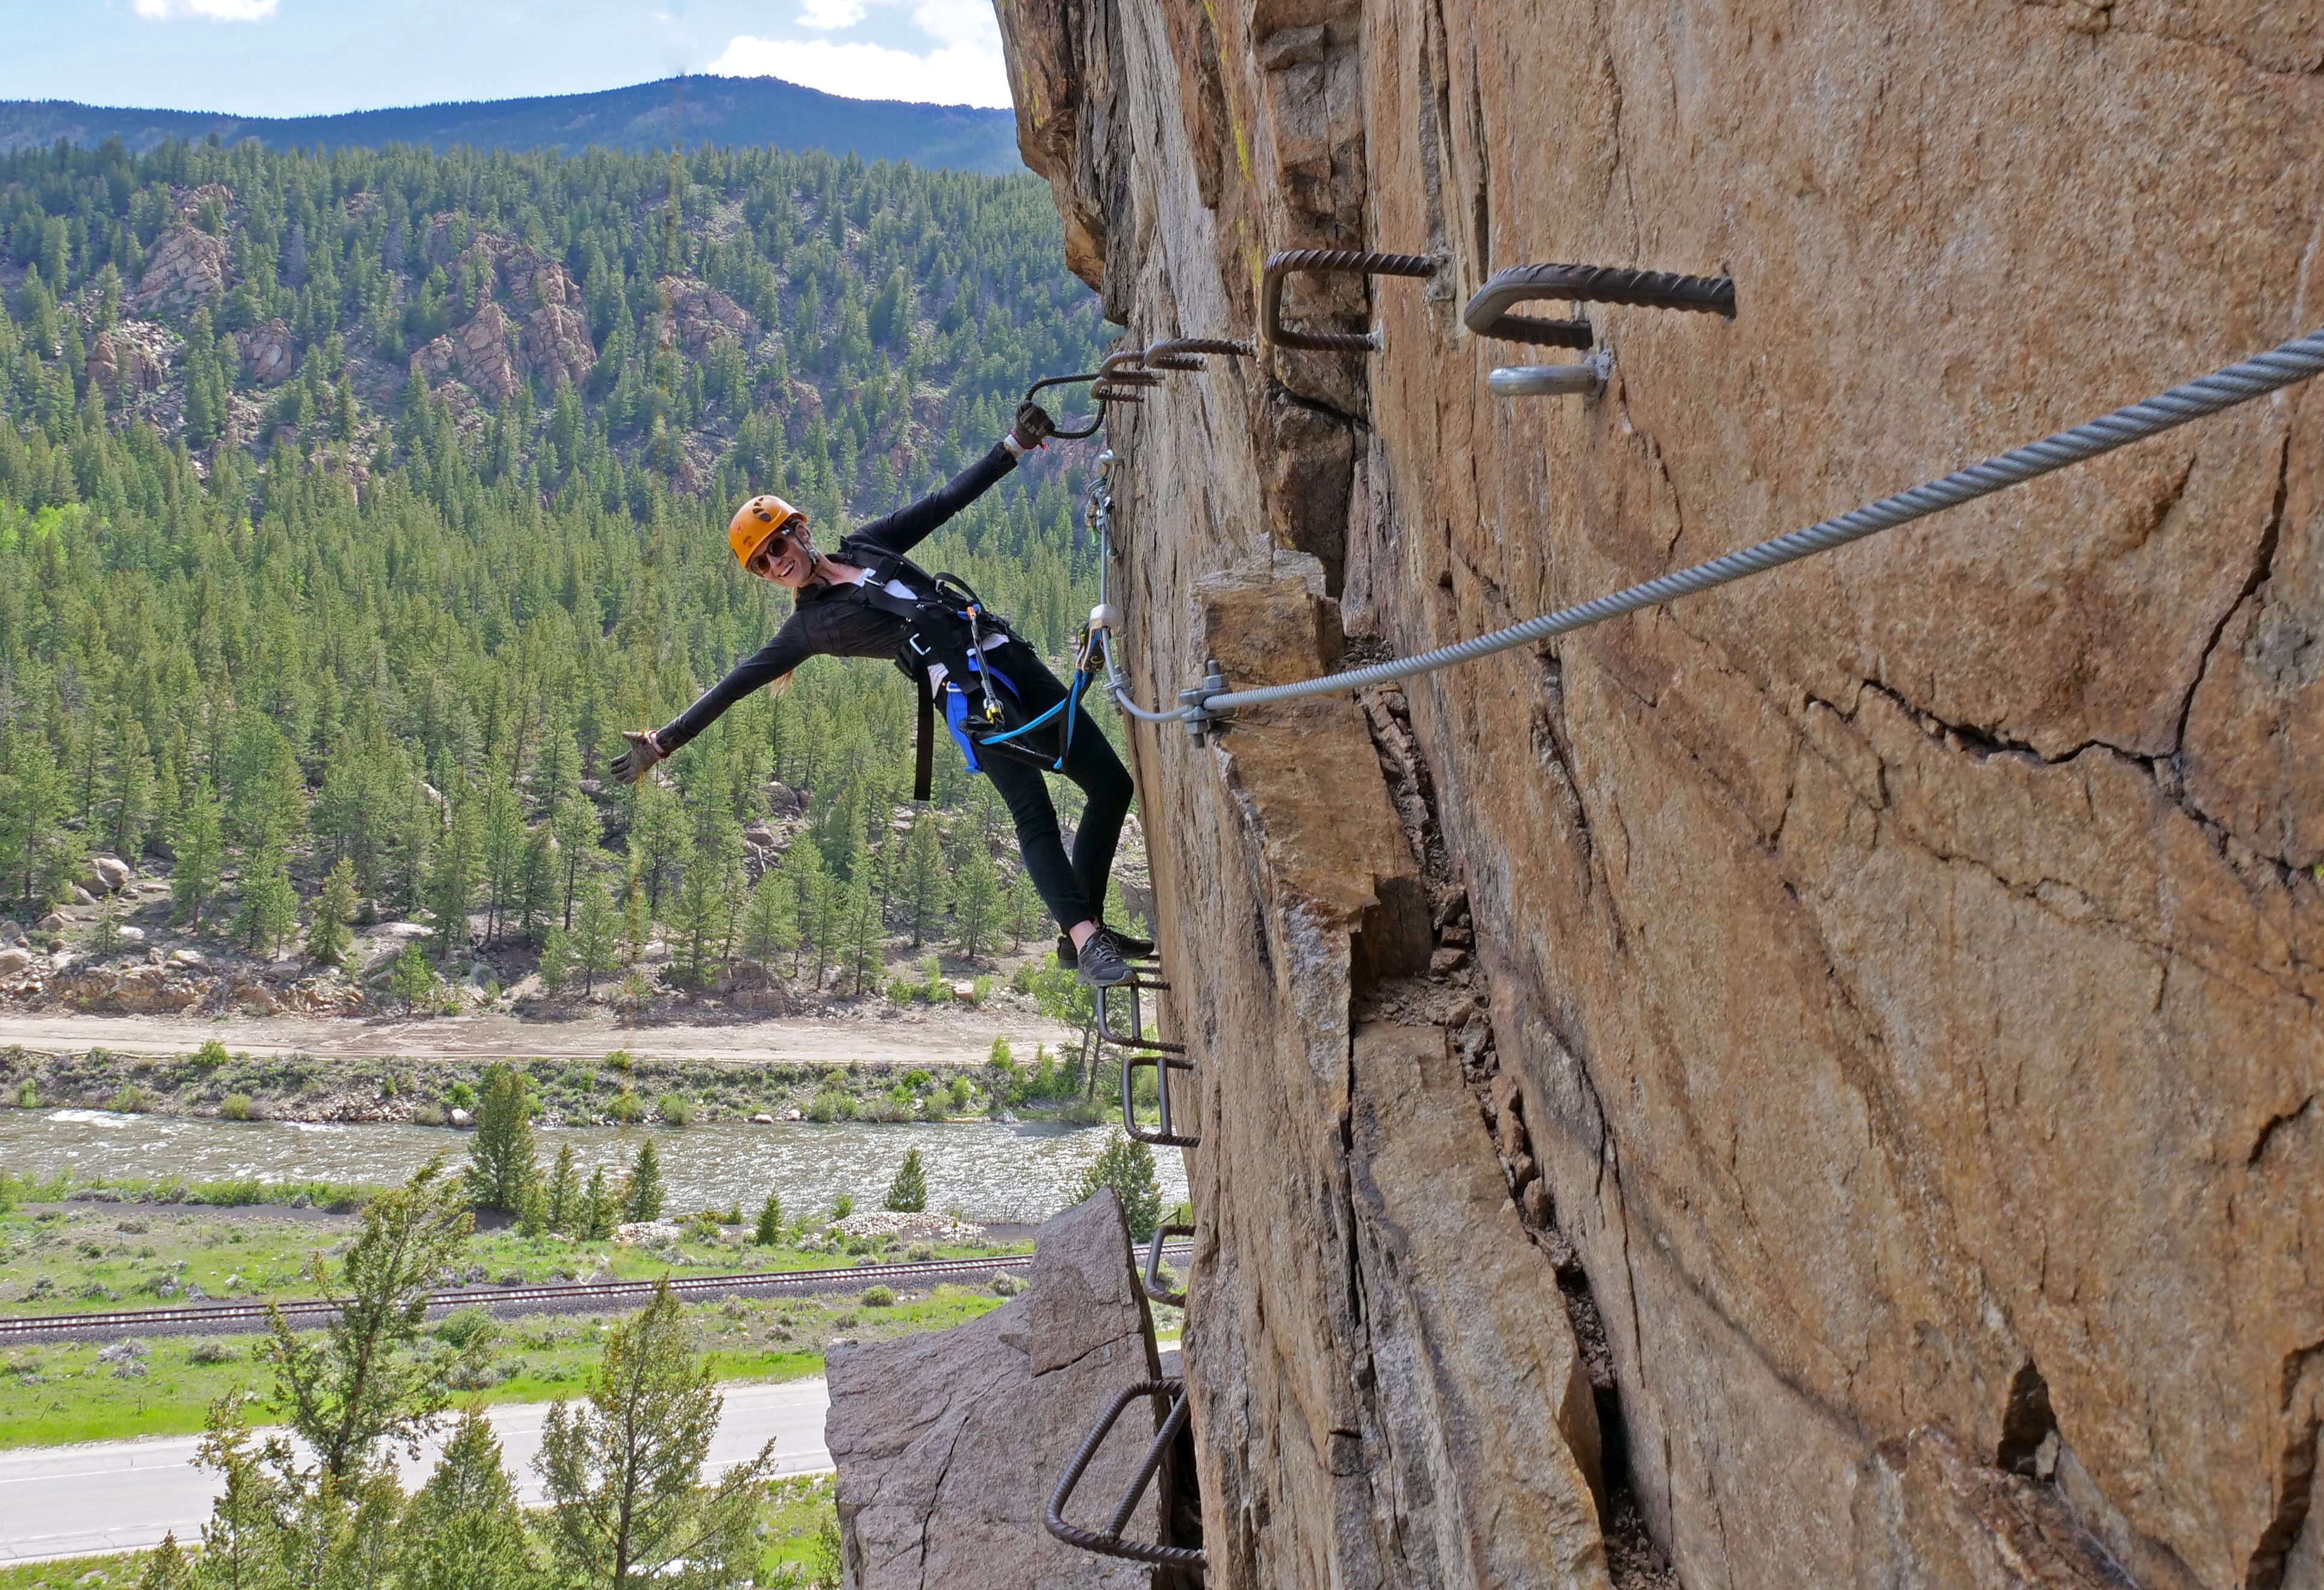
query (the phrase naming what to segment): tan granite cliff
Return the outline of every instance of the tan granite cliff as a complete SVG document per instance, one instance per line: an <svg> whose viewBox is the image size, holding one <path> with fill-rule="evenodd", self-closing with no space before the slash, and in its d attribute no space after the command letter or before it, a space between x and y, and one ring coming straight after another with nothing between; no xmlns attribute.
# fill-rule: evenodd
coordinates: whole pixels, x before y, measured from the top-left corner
<svg viewBox="0 0 2324 1590"><path fill-rule="evenodd" d="M1204 1140L1188 1157L1198 1227L1185 1351L1213 1585L1594 1584L1672 1571L1686 1585L2324 1585L2324 1519L2311 1519L2324 1380L2324 393L2301 389L1772 577L1372 695L1254 711L1212 743L1141 727L1133 740L1172 992L1165 1018L1201 1067L1179 1095ZM1254 335L1260 263L1279 248L1355 245L1441 255L1436 279L1292 290L1296 316L1382 328L1379 354L1276 354L1179 375L1114 419L1126 648L1141 699L1167 703L1215 657L1239 685L1458 639L1808 523L2312 329L2324 174L2324 33L2299 9L2267 5L1481 4L1470 0L1000 0L1025 156L1056 192L1071 262L1131 336ZM1733 275L1737 317L1590 308L1615 372L1600 400L1494 398L1489 369L1563 356L1470 336L1458 310L1492 271L1542 260Z"/></svg>

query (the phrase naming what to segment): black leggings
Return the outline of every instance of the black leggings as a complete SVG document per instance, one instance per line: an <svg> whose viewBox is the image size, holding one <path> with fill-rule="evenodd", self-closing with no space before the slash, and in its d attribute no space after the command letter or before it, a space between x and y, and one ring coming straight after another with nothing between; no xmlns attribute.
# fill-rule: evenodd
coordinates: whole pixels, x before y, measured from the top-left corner
<svg viewBox="0 0 2324 1590"><path fill-rule="evenodd" d="M1071 745L1058 771L1085 792L1085 804L1069 862L1062 842L1059 821L1040 767L995 751L981 752L982 766L1012 815L1022 859L1038 894L1062 927L1101 919L1120 832L1134 795L1134 783L1084 702L1075 718ZM1067 692L1028 648L1012 641L989 654L999 671L1016 687L1021 704L1035 716L1063 699Z"/></svg>

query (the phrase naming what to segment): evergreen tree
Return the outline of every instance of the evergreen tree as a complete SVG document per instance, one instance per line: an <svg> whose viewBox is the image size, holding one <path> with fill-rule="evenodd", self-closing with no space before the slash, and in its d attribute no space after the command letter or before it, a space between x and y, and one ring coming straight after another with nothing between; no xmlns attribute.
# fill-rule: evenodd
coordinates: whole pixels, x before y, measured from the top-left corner
<svg viewBox="0 0 2324 1590"><path fill-rule="evenodd" d="M419 940L407 941L392 965L389 980L390 990L401 1001L407 1012L435 998L438 979Z"/></svg>
<svg viewBox="0 0 2324 1590"><path fill-rule="evenodd" d="M191 927L199 928L203 911L218 886L224 863L221 808L205 778L185 807L180 831L175 838L176 859L172 880L172 891L177 914Z"/></svg>
<svg viewBox="0 0 2324 1590"><path fill-rule="evenodd" d="M1118 1127L1109 1134L1107 1140L1085 1172L1073 1199L1077 1204L1110 1187L1119 1199L1132 1239L1141 1242L1150 1238L1162 1216L1162 1195L1150 1146L1126 1136Z"/></svg>
<svg viewBox="0 0 2324 1590"><path fill-rule="evenodd" d="M882 1204L884 1209L899 1212L921 1212L926 1209L927 1189L925 1171L918 1149L913 1146L908 1152L898 1172L887 1190Z"/></svg>
<svg viewBox="0 0 2324 1590"><path fill-rule="evenodd" d="M692 1353L680 1308L663 1282L643 1310L608 1331L597 1379L586 1403L553 1403L535 1464L550 1498L545 1526L561 1584L622 1590L656 1582L682 1562L687 1580L707 1585L742 1584L750 1576L759 1549L752 1530L765 1481L774 1467L774 1441L769 1441L755 1457L729 1469L715 1485L705 1485L703 1469L723 1406L708 1362Z"/></svg>
<svg viewBox="0 0 2324 1590"><path fill-rule="evenodd" d="M569 1235L584 1212L583 1197L571 1144L561 1144L550 1175L546 1184L547 1215L549 1229Z"/></svg>
<svg viewBox="0 0 2324 1590"><path fill-rule="evenodd" d="M771 1190L767 1196L756 1218L752 1240L756 1245L770 1246L779 1245L781 1237L782 1207L779 1195Z"/></svg>
<svg viewBox="0 0 2324 1590"><path fill-rule="evenodd" d="M618 970L622 965L620 909L604 886L590 880L582 888L572 931L567 939L572 964L583 976L585 995L593 993L595 979Z"/></svg>
<svg viewBox="0 0 2324 1590"><path fill-rule="evenodd" d="M353 940L347 925L354 914L356 901L353 864L343 856L327 877L312 910L306 943L307 957L318 964L333 966L342 965Z"/></svg>
<svg viewBox="0 0 2324 1590"><path fill-rule="evenodd" d="M762 874L752 889L742 919L742 951L746 959L770 969L780 956L796 953L799 939L794 878L779 869L771 869Z"/></svg>
<svg viewBox="0 0 2324 1590"><path fill-rule="evenodd" d="M842 975L851 979L851 997L862 995L866 987L878 988L884 967L884 929L871 890L868 867L859 867L845 893Z"/></svg>
<svg viewBox="0 0 2324 1590"><path fill-rule="evenodd" d="M272 1311L265 1355L274 1372L274 1401L326 1477L343 1482L360 1471L382 1443L416 1438L446 1405L454 1380L479 1367L490 1345L486 1332L447 1353L420 1350L428 1301L442 1271L465 1252L473 1220L457 1182L444 1175L440 1159L422 1166L405 1184L377 1195L364 1209L361 1227L340 1262L337 1287L325 1257L315 1255L309 1274L313 1292L337 1304L323 1332L295 1333L279 1310Z"/></svg>
<svg viewBox="0 0 2324 1590"><path fill-rule="evenodd" d="M1012 952L1021 949L1024 941L1038 933L1042 927L1044 905L1028 873L1021 873L1007 890L1005 913Z"/></svg>
<svg viewBox="0 0 2324 1590"><path fill-rule="evenodd" d="M115 853L134 862L143 850L152 807L154 774L149 738L141 721L124 708L116 710L110 736L111 765L105 813L108 838Z"/></svg>
<svg viewBox="0 0 2324 1590"><path fill-rule="evenodd" d="M271 844L255 854L244 869L234 928L236 940L246 951L272 959L297 929L297 897L282 851Z"/></svg>
<svg viewBox="0 0 2324 1590"><path fill-rule="evenodd" d="M604 1166L594 1168L583 1197L581 1215L571 1234L581 1241L602 1241L611 1236L620 1218L620 1201L614 1190L608 1185Z"/></svg>
<svg viewBox="0 0 2324 1590"><path fill-rule="evenodd" d="M427 886L427 906L434 920L437 957L441 960L466 949L470 934L469 914L474 905L482 865L482 821L474 800L455 800L444 840L436 855Z"/></svg>
<svg viewBox="0 0 2324 1590"><path fill-rule="evenodd" d="M601 832L596 815L585 798L576 795L559 801L552 824L562 869L560 894L560 925L569 932L573 927L576 896L590 877L586 869L589 859L596 853Z"/></svg>
<svg viewBox="0 0 2324 1590"><path fill-rule="evenodd" d="M998 878L990 855L981 836L973 836L954 886L954 913L956 941L963 958L973 961L991 943L1001 905Z"/></svg>
<svg viewBox="0 0 2324 1590"><path fill-rule="evenodd" d="M943 909L945 880L939 831L934 815L923 809L918 815L903 856L900 894L903 910L912 935L912 947L917 950L924 944L928 931Z"/></svg>
<svg viewBox="0 0 2324 1590"><path fill-rule="evenodd" d="M632 1169L623 1182L621 1194L621 1219L626 1223L656 1221L661 1214L664 1199L657 1154L650 1138L641 1143Z"/></svg>
<svg viewBox="0 0 2324 1590"><path fill-rule="evenodd" d="M503 1466L501 1448L482 1409L471 1406L461 1414L429 1478L412 1500L400 1532L398 1590L528 1590L542 1582L512 1479Z"/></svg>
<svg viewBox="0 0 2324 1590"><path fill-rule="evenodd" d="M486 1071L478 1096L466 1185L470 1199L476 1209L509 1213L521 1212L525 1193L540 1179L531 1120L535 1107L525 1078L512 1066L496 1065Z"/></svg>
<svg viewBox="0 0 2324 1590"><path fill-rule="evenodd" d="M142 1567L135 1590L192 1590L192 1570L189 1558L178 1545L173 1530L166 1533L163 1540L146 1559Z"/></svg>

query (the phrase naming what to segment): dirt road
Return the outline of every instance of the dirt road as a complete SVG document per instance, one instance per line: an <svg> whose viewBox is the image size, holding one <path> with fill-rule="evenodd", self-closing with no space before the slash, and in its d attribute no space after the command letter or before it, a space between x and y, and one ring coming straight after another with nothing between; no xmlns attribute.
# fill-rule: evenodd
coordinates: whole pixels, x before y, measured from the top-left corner
<svg viewBox="0 0 2324 1590"><path fill-rule="evenodd" d="M203 1019L151 1016L0 1013L0 1043L46 1052L101 1047L121 1053L164 1055L188 1052L214 1037L229 1050L257 1055L300 1053L321 1057L472 1060L503 1058L595 1059L618 1048L640 1058L744 1064L786 1062L842 1067L856 1063L969 1065L983 1062L996 1035L1006 1036L1019 1057L1030 1060L1037 1044L1071 1045L1075 1034L1028 1011L957 1009L905 1013L885 1006L886 1015L864 1012L722 1023L624 1025L610 1016L569 1022L529 1022L506 1015L402 1020L283 1016Z"/></svg>

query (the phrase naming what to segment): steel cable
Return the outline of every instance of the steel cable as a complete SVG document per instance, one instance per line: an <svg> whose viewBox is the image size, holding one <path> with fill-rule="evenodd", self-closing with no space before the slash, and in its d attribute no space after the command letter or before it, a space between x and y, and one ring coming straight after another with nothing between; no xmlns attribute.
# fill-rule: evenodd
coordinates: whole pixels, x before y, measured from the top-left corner
<svg viewBox="0 0 2324 1590"><path fill-rule="evenodd" d="M1207 718L1220 712L1352 690L1468 662L1754 575L1982 497L2273 392L2324 372L2324 327L2310 334L2103 416L1838 516L1720 557L1504 629L1416 655L1329 676L1281 685L1210 694L1198 704L1157 713L1137 708L1126 699L1108 647L1109 692L1131 714L1148 722Z"/></svg>

